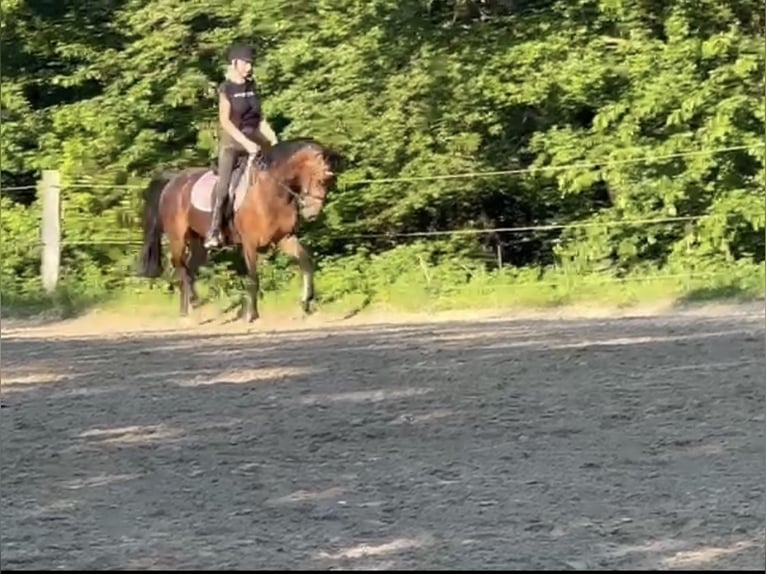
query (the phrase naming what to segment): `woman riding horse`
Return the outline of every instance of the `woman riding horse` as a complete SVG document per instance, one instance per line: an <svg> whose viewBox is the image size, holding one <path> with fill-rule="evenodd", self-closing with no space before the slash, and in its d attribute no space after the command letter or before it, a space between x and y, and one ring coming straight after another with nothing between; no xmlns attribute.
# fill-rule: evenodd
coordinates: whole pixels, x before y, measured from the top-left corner
<svg viewBox="0 0 766 574"><path fill-rule="evenodd" d="M277 137L263 116L260 95L257 93L255 83L250 76L253 60L253 52L250 47L243 45L235 45L229 50L228 57L229 64L224 81L219 86L218 118L219 118L218 180L214 190L214 202L210 225L203 245L207 248L219 247L221 243L222 211L223 203L226 198L233 169L238 158L244 154L254 155L262 148L267 149L276 144Z"/></svg>
<svg viewBox="0 0 766 574"><path fill-rule="evenodd" d="M298 138L279 142L263 116L253 81L247 78L252 66L252 50L245 46L236 46L229 51L230 64L226 80L219 87L219 116L222 133L218 162L218 181L215 187L212 214L205 199L207 182L213 177L209 167L187 167L173 173L161 175L150 184L150 189L161 183L161 190L146 197L143 246L139 273L146 277L159 277L163 268L162 235L167 236L172 264L177 271L180 287L180 313L187 316L194 290L195 273L206 257L206 248L220 246L223 226L231 245L241 245L249 277L244 317L249 322L258 318L258 255L272 246L297 259L303 277L301 308L308 313L314 296L313 265L310 255L298 239L299 219L312 220L318 216L326 201L329 190L335 185L341 158L336 151L311 138ZM232 221L222 226L222 205L228 194L229 183L236 160L243 153L254 154L262 149L268 168L245 175L244 189L233 212Z"/></svg>

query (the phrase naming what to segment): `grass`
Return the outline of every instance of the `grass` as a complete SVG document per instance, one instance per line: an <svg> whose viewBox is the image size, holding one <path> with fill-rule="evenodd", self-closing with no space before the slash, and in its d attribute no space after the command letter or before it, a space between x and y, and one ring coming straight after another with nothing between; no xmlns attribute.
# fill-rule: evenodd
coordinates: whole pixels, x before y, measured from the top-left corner
<svg viewBox="0 0 766 574"><path fill-rule="evenodd" d="M323 316L343 318L370 313L435 313L444 311L538 309L572 306L627 308L650 304L684 304L715 301L740 302L763 299L766 279L763 265L748 264L706 274L649 272L622 279L601 275L578 276L552 270L538 279L531 270L494 272L463 270L456 274L454 267L420 268L401 273L363 272L356 275L318 272L316 276L317 304ZM179 292L169 293L167 283L130 279L124 287L110 292L81 285L63 286L52 295L2 296L2 317L40 317L47 320L67 319L95 310L116 314L144 316L171 320L179 317ZM281 282L267 281L259 303L260 314L265 317L293 317L299 314L300 276L294 272ZM205 303L205 313L221 317L237 308L242 294L230 284L229 290L221 290L215 281L203 279L198 282L198 291Z"/></svg>
<svg viewBox="0 0 766 574"><path fill-rule="evenodd" d="M110 299L109 293L101 291L85 291L64 286L49 294L39 290L30 291L23 294L13 293L0 295L0 313L3 318L31 318L57 320L73 318L80 315Z"/></svg>

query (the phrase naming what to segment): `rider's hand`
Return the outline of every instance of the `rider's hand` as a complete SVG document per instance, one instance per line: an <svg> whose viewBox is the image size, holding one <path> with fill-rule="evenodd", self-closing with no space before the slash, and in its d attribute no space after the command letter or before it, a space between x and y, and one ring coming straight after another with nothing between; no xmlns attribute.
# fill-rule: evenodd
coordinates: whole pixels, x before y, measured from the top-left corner
<svg viewBox="0 0 766 574"><path fill-rule="evenodd" d="M252 142L248 142L245 148L249 155L255 155L259 150L259 146Z"/></svg>

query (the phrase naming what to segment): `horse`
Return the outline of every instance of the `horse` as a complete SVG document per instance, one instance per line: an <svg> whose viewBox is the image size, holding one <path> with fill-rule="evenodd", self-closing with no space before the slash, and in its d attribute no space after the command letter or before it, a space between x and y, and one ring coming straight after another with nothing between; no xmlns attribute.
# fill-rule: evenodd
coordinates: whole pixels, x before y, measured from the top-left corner
<svg viewBox="0 0 766 574"><path fill-rule="evenodd" d="M246 322L252 322L259 318L257 299L259 287L257 266L259 254L275 246L296 260L302 273L301 307L307 315L314 297L313 268L312 257L298 240L297 231L301 217L307 221L313 221L318 217L326 201L327 194L336 181L336 171L340 157L337 152L310 137L282 141L260 153L260 162L254 156L247 156L247 162L239 161L232 174L222 226L222 247L241 245L247 269L246 305L243 316ZM172 264L180 285L180 316L188 316L189 304L197 300L194 284L197 269L205 261L207 254L203 242L211 217L214 187L217 177L214 168L209 167L189 167L160 176L161 190L156 198L145 197L144 236L138 275L155 279L162 274L162 233L168 238Z"/></svg>

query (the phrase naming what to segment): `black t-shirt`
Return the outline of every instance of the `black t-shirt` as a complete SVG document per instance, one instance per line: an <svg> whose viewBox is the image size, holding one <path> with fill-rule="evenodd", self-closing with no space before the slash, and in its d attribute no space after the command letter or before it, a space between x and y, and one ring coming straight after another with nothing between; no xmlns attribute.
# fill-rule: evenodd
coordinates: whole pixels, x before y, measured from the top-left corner
<svg viewBox="0 0 766 574"><path fill-rule="evenodd" d="M240 131L255 129L259 127L262 115L260 98L255 88L255 82L251 79L247 79L245 82L240 84L227 80L221 83L219 87L219 92L225 94L231 105L230 119Z"/></svg>

